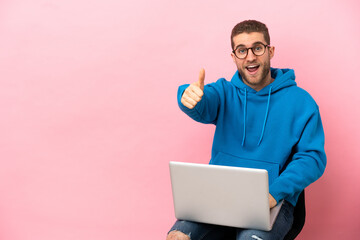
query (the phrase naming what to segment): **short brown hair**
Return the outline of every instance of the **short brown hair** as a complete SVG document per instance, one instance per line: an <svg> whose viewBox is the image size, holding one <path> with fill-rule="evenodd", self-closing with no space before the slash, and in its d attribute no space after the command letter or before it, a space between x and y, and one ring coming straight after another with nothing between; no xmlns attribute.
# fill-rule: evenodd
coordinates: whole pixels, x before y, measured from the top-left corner
<svg viewBox="0 0 360 240"><path fill-rule="evenodd" d="M264 24L258 21L254 20L246 20L239 23L232 29L231 36L231 45L232 49L234 49L234 45L233 38L234 37L237 35L245 32L246 33L258 32L262 33L267 44L270 44L270 37L267 26Z"/></svg>

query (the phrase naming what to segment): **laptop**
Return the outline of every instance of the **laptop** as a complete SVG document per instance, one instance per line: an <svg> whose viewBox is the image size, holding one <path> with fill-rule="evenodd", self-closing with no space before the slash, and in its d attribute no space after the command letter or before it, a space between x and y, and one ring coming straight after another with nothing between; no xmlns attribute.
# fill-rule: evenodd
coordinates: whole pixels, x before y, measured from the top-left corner
<svg viewBox="0 0 360 240"><path fill-rule="evenodd" d="M170 170L175 216L178 219L240 228L255 229L270 231L281 208L282 202L273 208L269 209L269 196L268 173L265 169L261 169L245 168L193 163L170 162Z"/></svg>

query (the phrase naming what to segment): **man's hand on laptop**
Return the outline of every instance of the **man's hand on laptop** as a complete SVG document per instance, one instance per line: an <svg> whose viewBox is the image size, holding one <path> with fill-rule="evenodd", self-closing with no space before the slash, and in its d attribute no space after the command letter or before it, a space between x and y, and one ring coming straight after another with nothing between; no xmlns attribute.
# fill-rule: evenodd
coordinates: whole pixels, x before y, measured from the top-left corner
<svg viewBox="0 0 360 240"><path fill-rule="evenodd" d="M181 99L181 103L185 106L190 109L193 109L201 99L203 95L204 86L205 70L201 68L198 81L191 84L190 85L184 92Z"/></svg>
<svg viewBox="0 0 360 240"><path fill-rule="evenodd" d="M269 195L269 204L270 208L272 208L276 206L277 202L270 193Z"/></svg>

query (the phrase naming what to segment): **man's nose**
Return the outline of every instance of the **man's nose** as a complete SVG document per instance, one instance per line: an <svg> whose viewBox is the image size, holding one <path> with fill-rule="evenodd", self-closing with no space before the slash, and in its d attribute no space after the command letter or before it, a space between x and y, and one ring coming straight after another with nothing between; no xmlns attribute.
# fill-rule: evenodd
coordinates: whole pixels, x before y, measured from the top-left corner
<svg viewBox="0 0 360 240"><path fill-rule="evenodd" d="M251 62L252 61L256 59L256 55L253 53L252 49L248 49L247 56L246 55L246 60Z"/></svg>

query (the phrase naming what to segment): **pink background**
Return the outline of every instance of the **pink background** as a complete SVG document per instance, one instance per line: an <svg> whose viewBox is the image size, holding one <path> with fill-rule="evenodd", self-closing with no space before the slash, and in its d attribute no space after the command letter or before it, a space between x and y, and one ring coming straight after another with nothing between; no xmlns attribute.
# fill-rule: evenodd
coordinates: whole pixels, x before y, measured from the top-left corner
<svg viewBox="0 0 360 240"><path fill-rule="evenodd" d="M246 19L257 19L267 24L276 50L271 66L295 68L298 85L306 89L315 99L320 107L326 135L327 168L323 177L306 190L307 222L299 239L356 239L360 232L360 189L359 185L360 151L360 97L359 92L360 23L360 5L357 0L331 1L322 0L290 1L286 0L262 1L175 1L61 0L1 0L0 6L0 240L60 240L165 239L166 233L175 220L174 216L168 166L169 161L209 162L214 127L193 122L178 109L176 99L177 85L196 81L200 67L206 68L206 82L212 82L223 76L230 80L235 68L230 56L230 31L235 24Z"/></svg>

